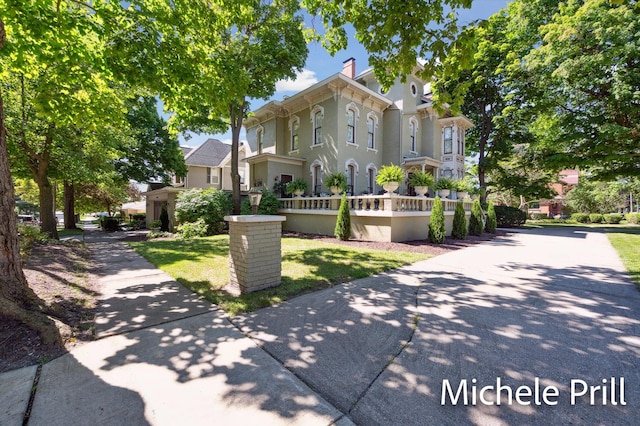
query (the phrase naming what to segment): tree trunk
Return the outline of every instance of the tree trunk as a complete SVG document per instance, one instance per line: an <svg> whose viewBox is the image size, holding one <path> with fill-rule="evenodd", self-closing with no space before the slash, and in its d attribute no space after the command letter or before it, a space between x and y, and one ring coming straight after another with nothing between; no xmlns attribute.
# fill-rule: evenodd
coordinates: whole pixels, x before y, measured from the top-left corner
<svg viewBox="0 0 640 426"><path fill-rule="evenodd" d="M241 210L241 194L239 168L239 139L243 121L244 107L244 100L239 104L230 104L230 119L232 135L231 162L232 195L233 215L239 215Z"/></svg>
<svg viewBox="0 0 640 426"><path fill-rule="evenodd" d="M49 235L49 238L58 239L58 226L56 222L55 209L55 204L53 196L53 188L49 179L49 161L48 156L46 153L39 161L34 174L34 179L40 191L40 219L42 222L40 225L40 231ZM53 131L48 131L46 144L51 145L50 138L53 138Z"/></svg>
<svg viewBox="0 0 640 426"><path fill-rule="evenodd" d="M75 186L72 182L64 181L64 229L77 229L76 225L75 202Z"/></svg>
<svg viewBox="0 0 640 426"><path fill-rule="evenodd" d="M55 324L42 313L30 310L34 305L37 298L28 286L26 279L22 270L17 229L17 218L15 212L15 205L14 190L9 166L2 94L0 90L0 217L3 217L0 221L0 313L6 317L22 321L38 332L45 343L61 347L62 340ZM4 24L0 17L0 50L4 45L5 37Z"/></svg>

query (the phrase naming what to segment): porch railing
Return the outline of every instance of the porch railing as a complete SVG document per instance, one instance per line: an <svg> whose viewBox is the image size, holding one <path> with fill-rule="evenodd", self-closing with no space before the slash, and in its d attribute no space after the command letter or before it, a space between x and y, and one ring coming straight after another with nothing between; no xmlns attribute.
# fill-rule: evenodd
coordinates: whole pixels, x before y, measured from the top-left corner
<svg viewBox="0 0 640 426"><path fill-rule="evenodd" d="M382 211L405 212L428 212L432 210L434 199L426 197L418 196L391 195L386 194L382 195L370 195L346 196L350 209L356 211ZM313 196L309 197L279 198L282 209L309 210L338 210L341 200L341 196ZM453 212L458 201L456 200L443 199L444 212ZM465 211L471 211L472 202L469 200L464 200L463 205Z"/></svg>

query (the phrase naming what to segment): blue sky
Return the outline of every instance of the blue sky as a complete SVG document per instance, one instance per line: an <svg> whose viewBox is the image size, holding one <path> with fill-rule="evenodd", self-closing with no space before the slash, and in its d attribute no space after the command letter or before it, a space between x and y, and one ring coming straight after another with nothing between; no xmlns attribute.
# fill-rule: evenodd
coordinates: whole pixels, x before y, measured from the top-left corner
<svg viewBox="0 0 640 426"><path fill-rule="evenodd" d="M356 59L357 74L369 68L367 51L352 37L347 49L339 52L333 56L329 55L320 44L315 43L309 44L309 54L304 68L295 81L283 81L278 83L276 87L276 93L268 100L254 100L251 104L251 109L255 110L265 103L270 100L281 100L286 95L290 96L303 89L336 73L341 71L343 62L352 57ZM477 19L485 19L504 7L510 0L474 0L473 4L471 9L464 9L459 11L460 22L465 24ZM223 134L203 134L199 135L193 134L187 142L181 136L180 141L181 145L198 146L207 139L211 137L230 143L231 135L230 131ZM239 139L245 140L244 128Z"/></svg>

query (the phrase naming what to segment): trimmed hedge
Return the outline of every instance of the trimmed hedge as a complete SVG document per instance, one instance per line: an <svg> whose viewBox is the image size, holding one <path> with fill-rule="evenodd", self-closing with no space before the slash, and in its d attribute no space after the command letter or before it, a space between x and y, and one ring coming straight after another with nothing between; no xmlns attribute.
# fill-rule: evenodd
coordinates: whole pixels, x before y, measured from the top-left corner
<svg viewBox="0 0 640 426"><path fill-rule="evenodd" d="M548 214L544 213L532 213L531 215L531 219L534 220L540 220L547 219L549 218Z"/></svg>
<svg viewBox="0 0 640 426"><path fill-rule="evenodd" d="M263 215L277 215L280 204L277 195L273 192L266 189L262 189L262 195L260 203L258 207L258 214ZM250 199L247 197L242 201L241 208L241 215L252 215L252 208L250 203Z"/></svg>
<svg viewBox="0 0 640 426"><path fill-rule="evenodd" d="M339 209L335 228L334 233L335 237L339 239L344 241L348 240L351 236L351 224L349 204L346 198L346 193L343 192Z"/></svg>
<svg viewBox="0 0 640 426"><path fill-rule="evenodd" d="M496 214L497 223L497 227L518 227L522 225L526 222L527 218L527 213L519 209L514 207L498 205L494 207Z"/></svg>
<svg viewBox="0 0 640 426"><path fill-rule="evenodd" d="M607 224L618 224L622 221L623 217L623 215L618 213L613 213L609 214L604 214L604 219Z"/></svg>
<svg viewBox="0 0 640 426"><path fill-rule="evenodd" d="M579 223L589 223L589 214L583 213L575 213L571 215L571 220L572 220Z"/></svg>
<svg viewBox="0 0 640 426"><path fill-rule="evenodd" d="M628 223L635 224L640 224L640 213L628 213L625 215L625 219L626 219Z"/></svg>
<svg viewBox="0 0 640 426"><path fill-rule="evenodd" d="M590 215L589 213L589 219L591 223L596 223L594 224L602 223L604 218L602 214L595 213L591 213Z"/></svg>

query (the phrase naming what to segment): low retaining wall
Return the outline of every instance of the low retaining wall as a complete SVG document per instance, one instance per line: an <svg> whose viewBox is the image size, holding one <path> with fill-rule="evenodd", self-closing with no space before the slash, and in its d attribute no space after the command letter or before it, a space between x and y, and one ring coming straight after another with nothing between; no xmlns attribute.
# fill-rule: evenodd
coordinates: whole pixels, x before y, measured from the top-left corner
<svg viewBox="0 0 640 426"><path fill-rule="evenodd" d="M431 211L412 211L408 212L386 211L350 211L352 234L352 238L361 240L385 242L397 242L427 239ZM334 235L337 216L337 210L280 209L279 214L287 217L283 225L283 230L296 232L326 235ZM454 212L447 210L444 214L446 234L450 235L452 230ZM471 213L467 212L467 220Z"/></svg>

